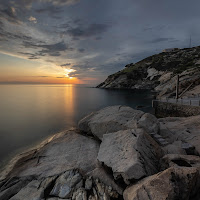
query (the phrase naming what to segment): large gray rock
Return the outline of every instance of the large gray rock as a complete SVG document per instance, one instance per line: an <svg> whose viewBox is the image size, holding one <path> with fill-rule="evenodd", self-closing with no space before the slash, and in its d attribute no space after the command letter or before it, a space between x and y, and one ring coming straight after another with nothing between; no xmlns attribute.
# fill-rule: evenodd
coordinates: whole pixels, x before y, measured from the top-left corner
<svg viewBox="0 0 200 200"><path fill-rule="evenodd" d="M197 169L193 167L190 168L186 167L172 167L162 172L146 178L135 184L127 188L124 192L123 196L125 200L176 200L174 199L181 200L192 200L199 199L199 186L200 186L198 181L200 177Z"/></svg>
<svg viewBox="0 0 200 200"><path fill-rule="evenodd" d="M158 144L147 134L141 129L132 129L130 130L119 131L114 133L104 134L103 138L98 155L98 160L100 161L112 169L115 179L122 177L126 184L130 184L130 180L137 180L150 175L154 174L158 172L158 164L159 160L162 155L162 152Z"/></svg>
<svg viewBox="0 0 200 200"><path fill-rule="evenodd" d="M161 135L169 141L169 143L173 143L175 141L182 141L183 144L182 147L186 152L188 154L195 154L200 155L200 136L199 132L200 128L200 115L196 116L193 116L185 118L177 117L171 117L163 118L159 119L160 125L160 135Z"/></svg>
<svg viewBox="0 0 200 200"><path fill-rule="evenodd" d="M80 121L78 125L80 130L81 130L89 134L93 134L93 135L101 140L102 140L104 134L109 133L116 132L120 130L125 130L139 127L144 129L149 133L153 132L157 133L159 129L159 124L155 116L154 116L150 114L145 114L144 112L137 110L135 110L129 107L125 106L110 106L112 107L107 107L98 111L87 116L81 120Z"/></svg>

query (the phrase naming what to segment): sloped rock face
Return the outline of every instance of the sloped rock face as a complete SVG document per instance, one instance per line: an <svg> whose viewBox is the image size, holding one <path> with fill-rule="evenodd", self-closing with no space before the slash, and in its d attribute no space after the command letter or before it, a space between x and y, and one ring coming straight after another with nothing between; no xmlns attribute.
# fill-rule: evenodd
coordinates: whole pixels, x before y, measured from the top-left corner
<svg viewBox="0 0 200 200"><path fill-rule="evenodd" d="M144 177L154 174L158 172L158 162L162 154L162 152L158 144L149 136L142 130L138 129L132 129L130 130L120 131L113 133L105 134L102 141L98 155L97 159L112 169L115 179L123 178L124 182L128 185L132 179L132 181L138 180Z"/></svg>
<svg viewBox="0 0 200 200"><path fill-rule="evenodd" d="M92 139L80 134L77 130L70 130L60 134L60 136L54 139L49 139L52 141L45 144L42 148L36 149L30 153L29 157L23 157L16 162L14 166L14 170L8 171L10 169L6 168L5 174L7 177L14 176L28 176L32 175L44 177L53 176L61 173L69 169L81 167L84 173L88 173L95 169L98 165L96 158L98 153L99 147L99 143Z"/></svg>
<svg viewBox="0 0 200 200"><path fill-rule="evenodd" d="M95 113L93 113L89 115L82 119L79 123L79 129L87 133L89 133L102 140L104 134L109 133L115 132L120 130L124 130L131 129L139 127L140 128L144 128L148 133L155 132L155 133L159 131L159 125L158 121L155 116L154 116L150 114L145 114L144 112L137 110L135 110L129 107L125 106L112 106L103 109Z"/></svg>
<svg viewBox="0 0 200 200"><path fill-rule="evenodd" d="M79 169L86 176L90 176L95 179L99 179L103 183L105 183L116 191L120 194L122 194L122 188L116 184L109 173L104 169L98 161L97 157L99 149L99 142L93 139L83 135L81 135L79 131L75 130L70 130L57 135L56 134L55 138L51 138L39 147L38 148L21 155L14 159L8 167L1 173L1 177L2 183L6 182L11 178L16 176L21 178L22 177L35 177L34 180L38 180L59 175L64 172L68 170L75 169ZM21 185L15 187L13 193L18 192L23 186L24 180ZM40 183L35 183L29 187L33 188L38 186L33 186ZM23 192L22 195L27 193ZM4 191L0 196L3 195Z"/></svg>
<svg viewBox="0 0 200 200"><path fill-rule="evenodd" d="M199 177L199 173L197 169L195 168L180 167L174 168L172 167L162 172L144 179L138 183L129 187L125 190L124 195L123 195L125 200L172 200L179 199L184 200L195 199L199 194L199 186L200 186L198 181Z"/></svg>

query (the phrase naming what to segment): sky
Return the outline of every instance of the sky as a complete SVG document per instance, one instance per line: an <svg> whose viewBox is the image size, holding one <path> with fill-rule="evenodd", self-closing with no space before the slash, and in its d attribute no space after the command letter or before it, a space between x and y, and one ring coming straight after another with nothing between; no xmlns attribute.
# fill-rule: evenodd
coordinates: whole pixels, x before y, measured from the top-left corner
<svg viewBox="0 0 200 200"><path fill-rule="evenodd" d="M159 53L164 49L176 47L181 48L189 47L190 43L190 36L192 41L192 46L196 46L200 45L200 1L198 0L133 0L18 0L0 0L0 83L63 83L86 84L96 85L101 82L109 75L123 69L126 64L134 63L148 56Z"/></svg>

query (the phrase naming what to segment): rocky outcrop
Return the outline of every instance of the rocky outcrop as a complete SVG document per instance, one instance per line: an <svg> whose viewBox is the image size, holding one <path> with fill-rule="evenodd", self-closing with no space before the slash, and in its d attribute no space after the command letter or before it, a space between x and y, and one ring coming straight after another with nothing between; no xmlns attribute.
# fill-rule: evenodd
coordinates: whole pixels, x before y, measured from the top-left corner
<svg viewBox="0 0 200 200"><path fill-rule="evenodd" d="M157 97L171 97L175 95L176 77L178 73L180 76L180 93L192 83L193 83L190 89L192 91L195 87L200 85L200 47L192 47L194 48L181 49L177 49L173 51L165 52L151 56L140 61L136 63L132 63L128 65L126 65L124 69L116 73L111 75L102 83L97 86L99 88L105 88L107 89L112 88L123 89L121 88L132 89L153 89L158 93ZM197 94L200 94L199 89ZM189 92L188 95L192 93L192 92Z"/></svg>
<svg viewBox="0 0 200 200"><path fill-rule="evenodd" d="M107 200L111 199L158 200L173 200L177 199L186 200L196 200L200 199L200 164L198 140L199 134L197 129L199 128L199 120L198 116L191 118L168 118L159 120L153 115L124 106L111 106L93 113L87 116L78 123L81 130L73 129L59 133L48 139L33 149L21 154L14 158L6 168L0 174L0 199L5 200L59 200L63 199L82 200ZM174 123L178 123L179 127Z"/></svg>
<svg viewBox="0 0 200 200"><path fill-rule="evenodd" d="M102 140L104 134L109 133L115 132L120 130L124 130L136 128L143 128L149 133L153 132L157 133L159 130L159 123L155 116L152 115L138 110L135 110L129 107L125 106L112 106L100 110L87 116L80 121L78 125L80 130L93 135L101 140Z"/></svg>

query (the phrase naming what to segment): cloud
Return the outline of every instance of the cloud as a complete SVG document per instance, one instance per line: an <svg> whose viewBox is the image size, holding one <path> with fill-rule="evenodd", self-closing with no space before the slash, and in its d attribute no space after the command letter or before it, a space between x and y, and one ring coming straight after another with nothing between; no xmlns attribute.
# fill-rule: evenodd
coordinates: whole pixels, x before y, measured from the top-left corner
<svg viewBox="0 0 200 200"><path fill-rule="evenodd" d="M34 9L36 10L34 11L40 14L45 14L43 13L47 14L52 17L56 19L60 19L61 18L60 16L63 11L64 11L63 8L64 7L60 7L53 5L48 5L50 6L46 6L43 8Z"/></svg>
<svg viewBox="0 0 200 200"><path fill-rule="evenodd" d="M68 63L60 65L62 67L70 66L71 64L72 63Z"/></svg>
<svg viewBox="0 0 200 200"><path fill-rule="evenodd" d="M153 40L152 39L151 43L155 43L166 42L174 42L179 41L177 39L173 38L157 38Z"/></svg>
<svg viewBox="0 0 200 200"><path fill-rule="evenodd" d="M12 2L15 6L19 7L19 8L23 6L24 7L29 10L30 8L31 10L32 5L35 3L49 3L56 6L62 6L75 4L79 2L79 0L16 0Z"/></svg>
<svg viewBox="0 0 200 200"><path fill-rule="evenodd" d="M109 27L107 24L90 24L89 26L85 27L81 28L83 27L69 28L65 33L75 38L85 38L93 36L99 35L107 31Z"/></svg>
<svg viewBox="0 0 200 200"><path fill-rule="evenodd" d="M83 48L81 48L77 50L81 53L85 52L85 49Z"/></svg>
<svg viewBox="0 0 200 200"><path fill-rule="evenodd" d="M41 55L41 53L32 53L22 52L18 52L18 53L29 57L27 58L32 60L36 59L39 59Z"/></svg>
<svg viewBox="0 0 200 200"><path fill-rule="evenodd" d="M37 23L37 19L35 17L31 16L27 19L31 22L36 23Z"/></svg>
<svg viewBox="0 0 200 200"><path fill-rule="evenodd" d="M0 27L1 25L0 30L0 38L7 40L18 40L22 41L20 40L25 41L23 40L27 41L25 40L29 41L33 39L33 38L22 33L19 33L17 34L13 32L9 32L4 29L3 27L3 23L1 21L0 23Z"/></svg>
<svg viewBox="0 0 200 200"><path fill-rule="evenodd" d="M57 5L61 6L66 5L70 5L78 3L80 0L40 0L44 2L49 2L53 4L53 5Z"/></svg>
<svg viewBox="0 0 200 200"><path fill-rule="evenodd" d="M34 42L26 41L24 42L23 43L24 47L27 48L34 48L32 49L38 48L43 50L40 50L34 55L39 56L45 56L47 54L51 56L60 56L61 54L61 52L68 50L72 51L74 49L72 48L67 47L67 46L64 42L60 42L53 44L35 44Z"/></svg>
<svg viewBox="0 0 200 200"><path fill-rule="evenodd" d="M11 6L6 5L8 6L3 6L4 7L0 9L0 19L9 21L11 23L16 24L20 24L21 22L18 17L17 17L15 8ZM2 5L0 3L0 5L1 7Z"/></svg>

